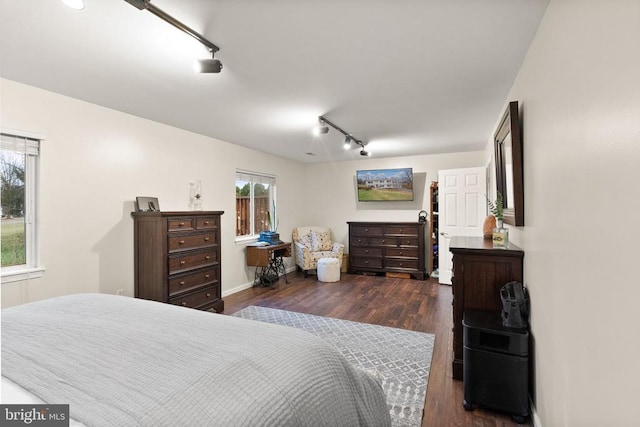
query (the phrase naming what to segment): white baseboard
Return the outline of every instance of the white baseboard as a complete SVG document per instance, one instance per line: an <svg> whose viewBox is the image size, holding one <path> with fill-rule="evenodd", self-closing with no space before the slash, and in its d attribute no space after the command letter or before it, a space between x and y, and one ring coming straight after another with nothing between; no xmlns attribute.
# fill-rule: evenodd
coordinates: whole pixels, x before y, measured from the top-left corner
<svg viewBox="0 0 640 427"><path fill-rule="evenodd" d="M242 284L241 284L231 289L223 291L222 294L222 298L226 297L227 296L253 287L254 282L252 280L246 283ZM296 267L294 266L286 269L287 274L296 271ZM282 275L279 276L282 277Z"/></svg>
<svg viewBox="0 0 640 427"><path fill-rule="evenodd" d="M530 404L531 418L534 427L542 427L542 424L537 414L536 408L531 399L529 400Z"/></svg>

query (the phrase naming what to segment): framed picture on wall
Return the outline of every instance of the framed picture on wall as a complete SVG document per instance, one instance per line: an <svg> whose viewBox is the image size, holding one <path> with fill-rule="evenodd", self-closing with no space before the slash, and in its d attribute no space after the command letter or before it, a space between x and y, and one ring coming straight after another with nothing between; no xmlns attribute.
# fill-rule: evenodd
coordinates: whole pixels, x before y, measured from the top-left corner
<svg viewBox="0 0 640 427"><path fill-rule="evenodd" d="M158 198L154 197L149 197L138 196L136 199L136 207L137 211L141 212L145 212L160 211L159 205Z"/></svg>

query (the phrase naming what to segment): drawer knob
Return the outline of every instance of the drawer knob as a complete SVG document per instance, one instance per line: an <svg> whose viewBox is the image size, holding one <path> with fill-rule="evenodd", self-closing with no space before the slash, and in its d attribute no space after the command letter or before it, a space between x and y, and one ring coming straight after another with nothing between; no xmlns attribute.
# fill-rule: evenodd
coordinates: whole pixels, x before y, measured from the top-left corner
<svg viewBox="0 0 640 427"><path fill-rule="evenodd" d="M206 295L207 298L211 297L211 295L212 294L208 293Z"/></svg>
<svg viewBox="0 0 640 427"><path fill-rule="evenodd" d="M400 250L399 255L402 256L403 254L402 250L401 252Z"/></svg>
<svg viewBox="0 0 640 427"><path fill-rule="evenodd" d="M365 263L367 266L369 262L367 261L365 261Z"/></svg>
<svg viewBox="0 0 640 427"><path fill-rule="evenodd" d="M180 260L180 265L185 265L186 263L186 261L182 260L181 262Z"/></svg>
<svg viewBox="0 0 640 427"><path fill-rule="evenodd" d="M211 239L209 237L205 237L204 240L206 242L207 242Z"/></svg>
<svg viewBox="0 0 640 427"><path fill-rule="evenodd" d="M185 225L185 223L183 222L179 222L178 226L179 225L181 227Z"/></svg>
<svg viewBox="0 0 640 427"><path fill-rule="evenodd" d="M382 242L383 244L387 241L383 239Z"/></svg>
<svg viewBox="0 0 640 427"><path fill-rule="evenodd" d="M365 232L368 232L370 230L367 228L365 228Z"/></svg>
<svg viewBox="0 0 640 427"><path fill-rule="evenodd" d="M205 276L203 276L207 279L211 277L210 276L209 274L205 274Z"/></svg>
<svg viewBox="0 0 640 427"><path fill-rule="evenodd" d="M204 223L204 225L209 225L209 221L207 220L205 220Z"/></svg>
<svg viewBox="0 0 640 427"><path fill-rule="evenodd" d="M369 251L368 248L367 250L366 248L365 253L367 253L368 255Z"/></svg>
<svg viewBox="0 0 640 427"><path fill-rule="evenodd" d="M209 260L211 257L207 255L205 256L205 260Z"/></svg>
<svg viewBox="0 0 640 427"><path fill-rule="evenodd" d="M179 243L181 245L185 244L185 241L184 240L180 240Z"/></svg>
<svg viewBox="0 0 640 427"><path fill-rule="evenodd" d="M185 281L181 281L180 283L179 281L179 286L184 286L186 284Z"/></svg>
<svg viewBox="0 0 640 427"><path fill-rule="evenodd" d="M187 302L185 301L184 301L180 304L183 306L187 306Z"/></svg>

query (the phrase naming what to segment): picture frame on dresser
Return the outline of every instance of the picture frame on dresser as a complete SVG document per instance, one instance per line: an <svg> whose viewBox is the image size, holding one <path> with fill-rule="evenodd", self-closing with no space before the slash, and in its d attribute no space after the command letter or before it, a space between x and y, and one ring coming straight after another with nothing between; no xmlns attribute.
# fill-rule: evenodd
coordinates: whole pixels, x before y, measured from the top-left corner
<svg viewBox="0 0 640 427"><path fill-rule="evenodd" d="M138 196L136 199L136 211L141 212L153 212L160 211L159 202L157 197Z"/></svg>

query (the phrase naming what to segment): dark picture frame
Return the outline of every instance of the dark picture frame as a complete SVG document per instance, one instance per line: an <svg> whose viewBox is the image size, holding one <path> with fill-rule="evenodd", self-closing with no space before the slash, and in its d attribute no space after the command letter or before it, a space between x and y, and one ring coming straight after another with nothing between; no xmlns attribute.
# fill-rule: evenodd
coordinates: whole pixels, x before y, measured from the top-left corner
<svg viewBox="0 0 640 427"><path fill-rule="evenodd" d="M159 203L158 198L154 197L150 197L138 196L136 199L136 210L139 212L151 212L160 211Z"/></svg>
<svg viewBox="0 0 640 427"><path fill-rule="evenodd" d="M518 101L510 102L494 135L494 140L496 175L496 189L503 197L503 211L504 223L516 226L524 226L524 220L523 143Z"/></svg>

